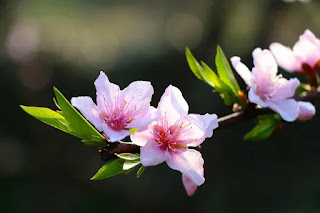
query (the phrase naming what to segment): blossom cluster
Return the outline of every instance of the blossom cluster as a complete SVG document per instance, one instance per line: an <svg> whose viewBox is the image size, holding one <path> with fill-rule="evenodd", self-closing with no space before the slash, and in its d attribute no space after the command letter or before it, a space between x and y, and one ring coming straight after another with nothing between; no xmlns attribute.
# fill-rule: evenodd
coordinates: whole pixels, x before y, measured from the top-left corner
<svg viewBox="0 0 320 213"><path fill-rule="evenodd" d="M203 166L204 162L201 153L191 148L199 146L206 138L212 137L214 128L218 128L217 115L213 114L207 114L203 115L195 114L188 114L189 107L180 90L172 85L168 86L162 96L157 108L149 105L153 94L153 88L150 82L142 81L136 81L132 83L124 89L120 90L119 86L111 83L106 75L101 71L99 76L95 82L97 99L97 106L90 97L76 97L71 99L71 103L100 131L104 132L111 142L116 142L130 135L132 143L141 146L141 154L140 158L143 166L154 166L166 162L169 167L182 173L182 180L188 195L192 195L198 186L204 183L204 171ZM132 130L138 130L132 134Z"/></svg>
<svg viewBox="0 0 320 213"><path fill-rule="evenodd" d="M154 92L151 83L146 81L134 81L122 91L117 84L111 83L105 73L101 72L99 76L94 83L96 88L96 105L90 97L83 96L71 98L71 102L96 129L104 133L110 142L117 142L129 136L133 144L140 146L140 158L142 166L154 166L165 162L169 167L182 173L183 183L188 195L192 195L198 187L204 183L204 161L200 152L195 149L207 138L212 137L214 129L218 127L217 114L188 114L189 107L181 92L176 86L168 85L156 108L150 105L151 99ZM252 52L254 65L251 72L238 56L231 57L232 66L242 78L249 88L248 97L249 101L260 107L267 107L279 114L286 121L291 122L297 119L304 120L312 118L315 113L315 107L309 102L296 101L294 98L295 92L301 82L296 78L286 79L278 74L278 65L289 72L296 72L308 74L316 72L320 65L320 42L311 31L306 30L292 50L278 43L271 44L269 50L257 48Z"/></svg>
<svg viewBox="0 0 320 213"><path fill-rule="evenodd" d="M295 72L304 73L310 76L310 71L315 77L320 64L320 42L311 31L307 30L301 35L298 42L294 45L293 50L278 43L272 43L270 46L270 50L257 48L252 52L254 67L251 73L246 65L244 65L239 57L235 56L231 58L232 65L245 82L250 89L248 95L249 101L256 104L261 107L267 107L280 114L284 121L292 122L297 119L304 120L311 119L315 113L315 108L311 103L303 101L296 101L293 97L297 88L300 84L300 82L296 77L288 80L278 74L278 65L289 72Z"/></svg>

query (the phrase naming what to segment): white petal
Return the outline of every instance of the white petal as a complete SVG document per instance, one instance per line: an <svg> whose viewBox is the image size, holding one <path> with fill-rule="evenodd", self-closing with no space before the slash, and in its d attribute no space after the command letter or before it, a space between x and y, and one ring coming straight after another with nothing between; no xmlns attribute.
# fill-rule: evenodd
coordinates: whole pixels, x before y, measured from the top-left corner
<svg viewBox="0 0 320 213"><path fill-rule="evenodd" d="M189 177L183 174L182 173L182 178L183 184L188 195L188 196L192 196L195 192L198 187Z"/></svg>
<svg viewBox="0 0 320 213"><path fill-rule="evenodd" d="M118 130L116 131L111 128L106 124L102 126L103 131L106 135L109 138L110 142L115 142L119 141L123 139L131 134L129 130Z"/></svg>
<svg viewBox="0 0 320 213"><path fill-rule="evenodd" d="M130 138L133 143L139 146L143 146L153 137L152 130L153 127L156 123L156 121L149 125L147 129L141 131L141 130L130 135Z"/></svg>
<svg viewBox="0 0 320 213"><path fill-rule="evenodd" d="M241 62L241 58L236 56L231 58L231 61L234 68L244 81L248 86L252 86L251 85L253 78L251 71L248 68L248 67Z"/></svg>
<svg viewBox="0 0 320 213"><path fill-rule="evenodd" d="M279 79L278 79L277 83L274 89L274 93L272 94L272 98L275 99L284 99L293 97L298 86L300 85L300 81L296 78L291 79L288 81L287 79L281 78Z"/></svg>
<svg viewBox="0 0 320 213"><path fill-rule="evenodd" d="M267 105L264 100L262 100L260 96L257 93L257 88L256 90L257 85L255 84L254 84L249 91L248 96L250 102L253 103L254 103L262 107L267 107Z"/></svg>
<svg viewBox="0 0 320 213"><path fill-rule="evenodd" d="M319 43L315 42L315 41L309 33L310 31L308 33L308 31L299 37L299 41L294 45L293 50L294 53L302 58L303 63L306 63L313 68L315 65L320 59L320 50Z"/></svg>
<svg viewBox="0 0 320 213"><path fill-rule="evenodd" d="M255 67L257 67L263 71L263 72L268 74L272 79L276 76L278 71L278 67L276 62L273 56L269 50L262 50L259 48L257 48L253 51L252 56L253 54L254 63Z"/></svg>
<svg viewBox="0 0 320 213"><path fill-rule="evenodd" d="M144 129L145 128L152 122L159 119L161 115L159 110L151 106L149 106L147 110L140 116L135 119L130 123L128 124L127 128L139 128L139 131Z"/></svg>
<svg viewBox="0 0 320 213"><path fill-rule="evenodd" d="M94 83L96 88L97 102L97 104L100 110L102 111L105 109L106 105L113 106L115 105L116 98L119 94L120 93L120 89L118 85L111 83L105 73L101 71L100 74Z"/></svg>
<svg viewBox="0 0 320 213"><path fill-rule="evenodd" d="M201 153L195 150L191 149L187 149L177 153L172 153L172 158L166 160L167 163L170 168L180 171L183 174L187 176L198 186L203 184L205 180L204 177L204 171L203 167L204 161L201 155Z"/></svg>
<svg viewBox="0 0 320 213"><path fill-rule="evenodd" d="M300 101L298 102L299 104L299 114L298 119L303 121L308 120L310 120L315 115L316 111L315 107L309 102Z"/></svg>
<svg viewBox="0 0 320 213"><path fill-rule="evenodd" d="M73 97L71 100L71 104L78 109L85 118L100 131L102 131L102 125L104 125L103 118L102 118L100 110L99 110L90 97L81 96L79 97Z"/></svg>
<svg viewBox="0 0 320 213"><path fill-rule="evenodd" d="M276 60L279 66L289 72L301 72L302 70L302 63L301 58L295 55L291 49L291 48L285 46L279 43L273 43L270 45L270 49Z"/></svg>
<svg viewBox="0 0 320 213"><path fill-rule="evenodd" d="M270 108L274 111L280 114L283 119L284 120L290 122L291 122L297 119L299 112L299 106L298 102L293 99L284 99L282 100L268 100L268 102L266 102L269 108Z"/></svg>
<svg viewBox="0 0 320 213"><path fill-rule="evenodd" d="M206 138L212 137L213 133L213 130L217 128L218 126L217 115L215 114L208 114L208 113L204 115L194 114L190 114L184 117L182 121L185 126L185 131L183 128L183 132L180 137L180 138L184 140L191 141L186 145L189 146L195 147L201 144L205 139Z"/></svg>
<svg viewBox="0 0 320 213"><path fill-rule="evenodd" d="M160 146L155 142L150 140L150 141L147 142L141 149L140 159L143 166L154 166L162 163L172 156L165 152L167 151L162 150Z"/></svg>
<svg viewBox="0 0 320 213"><path fill-rule="evenodd" d="M121 91L121 95L122 97L130 107L132 107L139 108L143 110L147 110L150 105L151 98L154 92L151 83L146 81L137 81L130 83L126 88Z"/></svg>
<svg viewBox="0 0 320 213"><path fill-rule="evenodd" d="M317 45L320 45L320 40L317 38L316 37L313 32L312 32L308 29L305 30L303 35L305 39L307 39L311 42Z"/></svg>
<svg viewBox="0 0 320 213"><path fill-rule="evenodd" d="M182 117L188 114L189 107L181 92L178 88L171 85L169 85L166 89L164 94L162 96L160 101L158 105L158 109L160 109L162 118L163 117L165 117L169 124L170 125L172 125Z"/></svg>

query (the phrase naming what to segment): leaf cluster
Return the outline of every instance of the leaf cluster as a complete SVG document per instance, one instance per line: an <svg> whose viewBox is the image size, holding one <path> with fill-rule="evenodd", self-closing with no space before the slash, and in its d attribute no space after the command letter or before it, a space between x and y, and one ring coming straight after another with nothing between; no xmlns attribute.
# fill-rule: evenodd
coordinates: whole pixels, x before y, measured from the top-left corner
<svg viewBox="0 0 320 213"><path fill-rule="evenodd" d="M228 61L226 58L224 53L220 46L217 46L217 53L215 59L216 66L217 70L217 73L212 70L206 63L202 61L199 63L192 54L190 50L186 47L186 57L190 68L196 77L212 87L214 92L218 92L223 99L226 105L231 105L236 103L240 105L244 109L246 106L246 99L243 94L235 77Z"/></svg>

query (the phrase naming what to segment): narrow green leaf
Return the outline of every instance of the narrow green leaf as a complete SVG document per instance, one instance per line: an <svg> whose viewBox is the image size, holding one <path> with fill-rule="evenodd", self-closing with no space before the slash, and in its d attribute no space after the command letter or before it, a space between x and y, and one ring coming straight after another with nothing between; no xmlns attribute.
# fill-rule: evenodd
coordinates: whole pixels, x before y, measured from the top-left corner
<svg viewBox="0 0 320 213"><path fill-rule="evenodd" d="M140 154L124 153L120 153L122 154L115 154L116 156L122 159L132 161L141 159L140 158Z"/></svg>
<svg viewBox="0 0 320 213"><path fill-rule="evenodd" d="M107 163L101 167L98 171L90 180L99 180L111 177L122 173L123 171L123 165L125 161L124 159L117 159Z"/></svg>
<svg viewBox="0 0 320 213"><path fill-rule="evenodd" d="M21 106L23 105L19 106L27 113L32 116L41 121L49 125L65 132L68 133L72 134L73 132L71 128L70 128L67 120L60 114L48 108L40 107L33 107Z"/></svg>
<svg viewBox="0 0 320 213"><path fill-rule="evenodd" d="M220 46L217 46L216 63L217 71L220 78L225 84L229 86L237 97L240 91L240 88L236 80L232 70L227 59L226 58Z"/></svg>
<svg viewBox="0 0 320 213"><path fill-rule="evenodd" d="M68 122L70 127L74 130L73 135L74 135L86 141L93 141L97 142L93 145L100 146L105 144L104 138L87 120L71 105L58 89L54 87L54 90L56 97L57 102L62 111L62 114Z"/></svg>
<svg viewBox="0 0 320 213"><path fill-rule="evenodd" d="M123 165L123 170L127 170L132 169L141 164L140 159L138 160L133 161L131 160L126 160Z"/></svg>
<svg viewBox="0 0 320 213"><path fill-rule="evenodd" d="M202 67L194 57L191 52L187 47L186 49L186 55L187 61L191 70L197 78L214 88L220 86L220 80L216 74L216 73L211 70L212 69L207 69L207 70Z"/></svg>
<svg viewBox="0 0 320 213"><path fill-rule="evenodd" d="M231 87L227 86L223 81L222 82L219 78L206 63L202 62L201 63L201 64L206 72L207 73L214 73L208 77L208 80L212 82L215 86L215 88L214 86L215 91L219 93L221 97L224 101L226 105L231 105L238 101L238 98L233 92L230 88Z"/></svg>
<svg viewBox="0 0 320 213"><path fill-rule="evenodd" d="M145 167L143 166L141 166L137 172L137 178L140 178L145 170Z"/></svg>
<svg viewBox="0 0 320 213"><path fill-rule="evenodd" d="M219 88L223 89L222 88L226 89L227 87L229 90L229 87L221 81L217 75L205 62L201 61L201 64L204 70L203 75L208 79L206 80L210 81L215 89Z"/></svg>
<svg viewBox="0 0 320 213"><path fill-rule="evenodd" d="M250 131L244 136L244 140L254 141L261 140L265 139L272 135L272 134L277 127L279 123L283 119L281 119L280 115L276 114L270 114L266 115L258 116L258 124Z"/></svg>
<svg viewBox="0 0 320 213"><path fill-rule="evenodd" d="M194 57L191 52L188 48L186 48L186 52L185 52L187 60L188 63L191 70L197 78L203 81L205 80L203 78L201 72L203 72L203 68L201 66Z"/></svg>

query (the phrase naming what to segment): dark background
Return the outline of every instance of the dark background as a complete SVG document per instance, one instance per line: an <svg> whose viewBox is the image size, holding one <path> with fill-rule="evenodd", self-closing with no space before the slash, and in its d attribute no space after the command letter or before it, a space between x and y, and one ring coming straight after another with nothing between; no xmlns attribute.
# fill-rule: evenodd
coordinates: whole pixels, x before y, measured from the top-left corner
<svg viewBox="0 0 320 213"><path fill-rule="evenodd" d="M252 66L251 52L256 47L268 48L270 42L278 41L291 47L306 28L320 36L320 1L314 0L309 4L295 3L287 4L279 0L120 0L31 0L9 1L0 0L0 89L1 93L0 126L0 212L79 212L223 212L260 212L291 213L320 212L320 147L318 135L320 119L318 114L312 121L288 123L270 139L258 142L244 142L241 137L255 124L254 119L215 131L214 136L203 144L202 153L205 160L205 182L191 199L186 195L181 180L181 174L168 168L165 164L148 168L139 180L133 174L123 175L100 181L89 181L90 177L103 165L95 148L85 146L76 138L43 124L22 111L18 105L43 106L54 108L52 87L56 86L70 100L72 96L87 95L95 97L94 81L100 70L104 70L112 81L124 88L131 82L137 80L150 80L155 88L152 104L156 105L165 88L171 84L179 87L190 106L190 111L196 113L216 113L219 117L231 113L217 94L212 93L209 87L195 78L189 69L184 54L184 46L189 46L197 59L205 61L214 68L214 58L217 44L221 45L228 58L234 55L239 55L248 66ZM288 78L294 75L285 74Z"/></svg>

